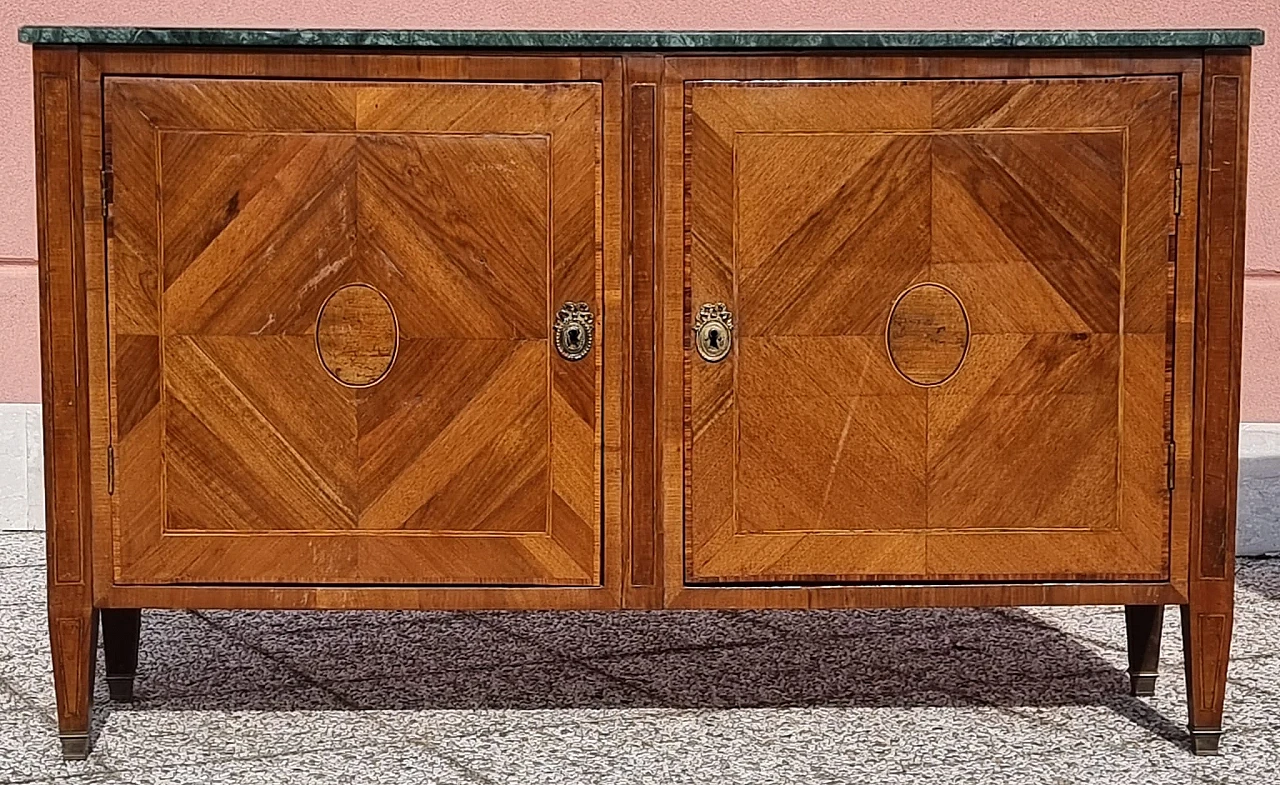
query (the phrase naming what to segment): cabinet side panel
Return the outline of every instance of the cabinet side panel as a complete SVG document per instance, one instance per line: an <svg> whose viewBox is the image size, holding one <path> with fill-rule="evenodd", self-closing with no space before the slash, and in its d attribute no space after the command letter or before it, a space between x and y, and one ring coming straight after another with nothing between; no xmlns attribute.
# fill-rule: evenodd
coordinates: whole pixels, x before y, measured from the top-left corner
<svg viewBox="0 0 1280 785"><path fill-rule="evenodd" d="M1225 51L1206 54L1203 84L1198 233L1195 397L1193 428L1189 603L1182 608L1189 723L1197 751L1214 752L1221 729L1233 615L1234 561L1243 296L1248 110L1250 53Z"/></svg>
<svg viewBox="0 0 1280 785"><path fill-rule="evenodd" d="M39 269L47 521L49 623L60 730L64 736L80 736L87 732L92 690L95 628L90 563L90 542L87 371L83 266L82 193L80 176L78 54L74 48L39 48L34 51Z"/></svg>
<svg viewBox="0 0 1280 785"><path fill-rule="evenodd" d="M35 54L40 286L42 334L43 396L46 451L49 565L52 585L85 585L87 580L88 533L85 503L87 495L87 431L83 341L84 325L80 180L78 174L78 91L75 50L37 50Z"/></svg>
<svg viewBox="0 0 1280 785"><path fill-rule="evenodd" d="M1193 533L1194 579L1229 579L1234 530L1239 409L1246 170L1245 151L1248 122L1248 56L1212 55L1206 61L1203 129L1205 145L1201 161L1200 228L1198 295L1201 310L1197 393L1199 493L1197 532Z"/></svg>

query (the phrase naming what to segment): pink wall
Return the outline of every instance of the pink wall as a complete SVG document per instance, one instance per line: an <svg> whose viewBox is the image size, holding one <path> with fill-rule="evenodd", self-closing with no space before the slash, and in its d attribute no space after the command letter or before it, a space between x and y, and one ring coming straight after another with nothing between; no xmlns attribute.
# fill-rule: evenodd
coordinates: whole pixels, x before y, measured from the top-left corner
<svg viewBox="0 0 1280 785"><path fill-rule="evenodd" d="M34 402L40 399L40 376L38 342L38 288L35 264L28 260L15 261L0 259L0 402Z"/></svg>
<svg viewBox="0 0 1280 785"><path fill-rule="evenodd" d="M470 0L433 4L412 0L381 0L376 4L343 0L207 0L164 7L152 0L7 0L0 8L0 259L30 259L36 254L29 50L16 42L16 28L23 24L189 25L259 27L369 27L658 29L961 29L1212 27L1263 27L1272 38L1280 34L1280 3L1275 0L1084 0L1078 3L1049 0L986 2L979 0L779 0L746 4L723 0L562 0L552 3L523 0ZM1247 264L1252 273L1247 285L1243 418L1248 421L1280 421L1280 208L1280 74L1278 48L1274 43L1255 52ZM31 321L34 269L8 266L0 276L0 401L38 401L36 338Z"/></svg>

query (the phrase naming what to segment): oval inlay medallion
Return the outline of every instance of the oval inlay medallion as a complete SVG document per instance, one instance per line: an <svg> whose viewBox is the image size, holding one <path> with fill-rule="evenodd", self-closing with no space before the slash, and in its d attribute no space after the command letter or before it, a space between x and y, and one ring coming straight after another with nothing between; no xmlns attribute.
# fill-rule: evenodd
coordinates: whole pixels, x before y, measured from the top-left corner
<svg viewBox="0 0 1280 785"><path fill-rule="evenodd" d="M388 299L371 285L359 283L343 286L331 294L320 309L316 327L316 347L322 365L337 382L352 387L367 387L382 381L395 360L399 337L396 316Z"/></svg>
<svg viewBox="0 0 1280 785"><path fill-rule="evenodd" d="M908 381L919 386L937 386L947 381L959 371L968 350L970 331L967 313L958 297L947 287L934 283L921 283L910 287L899 295L890 313L886 333L886 344L889 357L896 370Z"/></svg>

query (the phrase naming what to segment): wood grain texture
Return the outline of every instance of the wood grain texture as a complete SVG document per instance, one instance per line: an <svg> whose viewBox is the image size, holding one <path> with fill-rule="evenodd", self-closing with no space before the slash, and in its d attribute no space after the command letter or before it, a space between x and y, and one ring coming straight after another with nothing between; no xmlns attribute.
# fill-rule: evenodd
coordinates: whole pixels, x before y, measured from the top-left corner
<svg viewBox="0 0 1280 785"><path fill-rule="evenodd" d="M1182 93L1179 104L1180 168L1182 175L1182 208L1178 217L1175 250L1175 279L1172 283L1174 297L1170 317L1175 338L1168 359L1172 372L1168 394L1172 403L1172 417L1168 427L1173 444L1173 489L1171 494L1170 550L1171 582L1184 594L1189 592L1190 566L1190 532L1192 513L1192 455L1194 411L1194 370L1197 356L1196 341L1198 257L1198 207L1200 195L1201 107L1203 60L1198 58L1182 75Z"/></svg>
<svg viewBox="0 0 1280 785"><path fill-rule="evenodd" d="M1178 81L1165 76L1064 80L688 83L685 98L690 288L693 302L733 301L740 343L728 362L691 365L692 492L688 576L694 581L937 579L1150 579L1167 577L1168 510L1163 461L1166 454L1169 236L1173 231ZM854 115L825 109L855 104L869 109ZM924 330L943 347L923 345Z"/></svg>
<svg viewBox="0 0 1280 785"><path fill-rule="evenodd" d="M629 313L625 351L628 357L627 408L630 413L627 431L628 470L624 474L624 482L630 502L626 562L629 584L626 595L628 607L661 607L661 538L657 520L658 446L656 420L656 268L662 223L660 219L659 138L660 119L659 88L662 75L662 60L658 57L628 57L625 80L627 125L624 220L627 243L626 259L629 265Z"/></svg>
<svg viewBox="0 0 1280 785"><path fill-rule="evenodd" d="M218 581L601 584L601 355L567 369L548 355L549 303L586 300L599 314L604 228L601 83L556 83L536 89L508 84L378 85L111 79L105 84L115 188L110 251L113 346L150 336L151 348L113 354L115 378L159 379L160 391L117 396L117 401L159 401L148 414L119 417L119 475L116 579L126 582ZM387 296L399 338L394 366L378 384L354 391L334 382L316 356L332 336L319 312L326 299L354 283ZM361 334L347 350L387 353L386 312L379 337ZM207 160L220 162L203 180L181 174ZM297 116L266 110L272 102L300 108ZM159 187L146 183L159 163ZM357 369L350 386L368 384Z"/></svg>
<svg viewBox="0 0 1280 785"><path fill-rule="evenodd" d="M600 372L599 430L602 440L602 472L601 491L595 517L603 524L601 563L603 588L598 599L582 598L575 602L603 602L608 599L614 608L624 604L624 530L627 508L622 479L629 459L624 450L624 429L629 415L624 390L624 344L627 336L626 315L630 299L624 272L623 241L624 143L622 61L618 58L584 58L581 62L582 77L600 83L602 142L602 162L597 183L601 204L596 219L596 232L600 239L600 276L603 289L599 322L603 334L598 337Z"/></svg>
<svg viewBox="0 0 1280 785"><path fill-rule="evenodd" d="M337 381L351 387L368 387L378 382L388 373L394 360L399 341L399 330L394 310L386 296L368 284L349 284L334 291L321 307L315 329L317 352L324 367Z"/></svg>
<svg viewBox="0 0 1280 785"><path fill-rule="evenodd" d="M96 656L97 618L93 603L90 500L90 478L85 291L84 287L83 200L80 175L78 54L73 48L36 49L33 58L35 94L36 168L45 475L49 626L59 731L65 737L83 737L88 733Z"/></svg>
<svg viewBox="0 0 1280 785"><path fill-rule="evenodd" d="M923 387L936 386L948 381L958 372L968 350L970 338L969 320L963 304L950 289L935 283L916 284L902 293L891 310L885 333L887 353L896 370L908 381Z"/></svg>
<svg viewBox="0 0 1280 785"><path fill-rule="evenodd" d="M571 80L583 77L583 67L578 58L521 57L509 58L461 58L407 55L378 56L280 53L265 58L259 53L206 52L202 53L106 51L86 54L81 103L86 109L83 142L86 155L97 149L94 144L101 128L91 110L96 102L96 76L103 68L114 73L156 73L197 76L242 76L308 78L423 78L453 80L484 79L509 80L514 72L525 78L548 80ZM833 56L794 58L757 57L746 60L735 58L672 58L665 60L674 73L692 78L719 78L734 74L772 78L791 76L807 78L912 77L963 77L967 78L1035 76L1061 77L1086 75L1109 76L1144 73L1163 74L1198 74L1199 57L1074 53L1069 58L1054 55L974 58L961 56L848 58ZM589 594L592 590L540 590L527 597L518 591L496 589L480 589L479 607L555 607L560 605L608 607L608 600L583 599L579 591ZM679 548L679 521L683 505L677 492L673 508L667 480L674 454L676 466L680 466L682 449L677 442L672 453L665 435L656 441L659 460L654 460L663 478L661 503L656 505L665 527L674 520L676 537L657 540L665 555L673 539ZM819 601L814 589L745 589L739 600L733 590L714 590L722 603L740 604L746 602L761 605L796 604L785 597L802 596L802 604ZM386 607L392 592L403 602L424 607L448 607L451 602L465 603L460 597L470 591L426 589L400 590L377 590L379 607ZM194 602L230 593L238 599L252 597L255 591L278 598L314 595L315 590L218 589L200 586L180 590L187 601ZM1199 128L1184 121L1189 116L1198 116L1198 80L1184 79L1181 107L1182 116L1181 135L1184 152L1198 141ZM104 581L98 591L103 603L117 604L126 597L155 600L170 590L144 587L120 587L120 595ZM1178 484L1174 492L1175 505L1189 498L1181 495L1189 482L1191 438L1178 441ZM671 218L669 179L673 163L664 156L658 168L665 177L654 178L665 188L660 203L662 217L654 232L662 239L662 227ZM1098 587L1096 594L1069 593L1081 601L1101 597L1140 599L1127 584L1108 584ZM665 305L655 318L656 334L681 336L685 329L678 316L672 323ZM351 602L357 604L374 600L361 600L363 589L344 589L325 593L324 607L336 607L333 603ZM856 589L824 590L823 603L871 601ZM1190 333L1188 315L1194 312L1186 297L1178 297L1176 329ZM106 339L90 324L90 355L105 360ZM96 168L86 163L84 188L86 200L93 201L97 198ZM132 391L133 421L149 407L142 383ZM661 580L668 583L668 601L679 605L682 588L680 577L668 575ZM85 229L87 251L92 257L94 240L101 241L100 229L89 214ZM103 295L105 281L96 280L92 259L86 274L90 283L90 300ZM632 81L657 83L660 58L650 57L648 70ZM104 450L93 450L94 476L105 478L105 438L101 438ZM665 341L661 342L663 360L655 372L660 385L671 377ZM671 125L664 113L668 94L663 89L659 108L660 138L667 136ZM1184 220L1179 229L1179 257L1188 257L1186 227L1190 225L1194 239L1194 222ZM1027 593L992 589L991 596L1012 598L1017 602L1036 601ZM1175 515L1172 548L1174 574L1180 568L1176 550L1182 545L1176 535L1180 517ZM1174 373L1172 394L1176 400L1182 383L1189 385L1191 375ZM667 279L661 267L654 276L665 303L668 293ZM1184 173L1184 193L1190 193L1194 204L1195 170ZM95 440L99 439L97 423L112 416L103 414L94 396ZM1191 274L1190 265L1179 265L1177 287L1181 293L1185 274ZM882 587L879 602L886 602L899 589ZM101 568L103 555L109 560L110 536L105 549L100 549L96 563ZM1190 351L1190 341L1176 341L1174 352ZM1174 428L1190 428L1179 424L1181 408L1174 406ZM661 429L667 428L665 407L658 407ZM109 496L95 494L95 504L110 504ZM128 349L137 355L150 351L144 344ZM683 161L676 161L676 182L680 182ZM658 573L670 572L668 556ZM668 253L669 244L660 238L663 256ZM606 561L618 550L605 547ZM635 450L627 448L628 460L636 460ZM1164 592L1166 597L1181 597L1177 590ZM633 389L627 400L634 402L637 396ZM946 595L948 586L934 590ZM1176 369L1181 361L1180 355L1173 361ZM705 592L694 595L705 598L712 596ZM622 192L630 197L631 185ZM838 600L847 591L849 600ZM104 575L110 576L109 561ZM626 497L635 499L634 489ZM103 265L99 254L97 267Z"/></svg>
<svg viewBox="0 0 1280 785"><path fill-rule="evenodd" d="M512 588L490 587L446 588L381 586L343 587L231 586L209 585L174 586L111 586L103 607L264 609L465 610L605 610L618 607L603 590L530 587ZM863 585L814 588L776 587L688 587L664 593L667 608L681 609L814 608L973 607L1114 604L1180 604L1187 599L1165 582L1120 583L1095 582L1091 583L990 583L923 585Z"/></svg>
<svg viewBox="0 0 1280 785"><path fill-rule="evenodd" d="M1196 302L1197 335L1192 457L1189 602L1181 608L1188 689L1189 726L1198 745L1202 739L1211 742L1202 751L1214 751L1221 728L1234 605L1234 560L1244 259L1250 59L1247 52L1206 55L1203 83L1202 125Z"/></svg>
<svg viewBox="0 0 1280 785"><path fill-rule="evenodd" d="M863 584L815 587L779 586L689 586L678 592L667 592L667 607L678 609L748 609L757 608L812 609L925 607L977 607L1123 604L1176 604L1181 595L1168 584L1159 582L1045 582L995 583L973 582L950 584Z"/></svg>
<svg viewBox="0 0 1280 785"><path fill-rule="evenodd" d="M663 108L669 113L685 110L684 90L674 85L696 80L799 79L1039 77L1123 77L1127 75L1176 73L1181 86L1167 93L1164 129L1151 125L1149 130L1169 140L1167 151L1180 147L1193 157L1198 147L1199 126L1187 119L1198 117L1200 57L1096 53L1066 59L1049 54L985 59L959 55L953 57L797 58L675 57L667 59ZM685 530L686 511L694 507L686 480L670 461L686 469L691 444L682 442L663 452L661 523L665 536L666 599L669 607L714 607L720 603L739 607L811 607L861 603L890 604L899 591L904 602L922 602L915 588L766 586L719 589L688 587L671 572L684 566L685 550L673 538ZM1163 310L1145 307L1166 325L1149 322L1160 333L1177 331L1178 341L1166 340L1160 366L1174 372L1162 375L1163 407L1170 415L1163 425L1176 436L1189 430L1191 358L1190 296L1194 264L1164 266L1164 285ZM1171 576L1161 596L1185 596L1185 538L1176 536L1186 526L1187 482L1190 472L1189 437L1177 444L1174 467L1173 519L1160 522L1174 536L1155 567ZM686 364L687 342L663 340L658 406L664 445L693 426L681 401L690 369ZM660 266L661 324L675 336L685 333L684 315L698 308L684 285L686 252L696 255L697 249L669 236L663 247L665 262ZM664 217L668 225L684 225L687 215L669 202L687 197L672 181L684 183L686 167L697 153L694 147L683 145L683 156L668 153L665 164ZM1167 235L1176 237L1177 258L1194 260L1195 220L1175 223L1168 215L1161 217ZM1101 584L1088 596L1115 598L1107 601L1130 602L1134 591L1120 584ZM1034 602L1038 600L991 585L989 602ZM685 131L682 123L669 117L664 124L667 151L672 150L672 137ZM1184 197L1195 192L1197 175L1184 173ZM935 587L927 596L948 595L952 587ZM965 587L964 596L981 595L985 587ZM977 544L975 553L989 553L998 546ZM1167 248L1171 241L1160 244L1163 258L1171 261ZM1172 170L1167 181L1156 186L1170 193ZM1083 594L1073 591L1067 595L1086 602ZM1154 223L1142 229L1150 237ZM1162 455L1154 464L1164 470Z"/></svg>
<svg viewBox="0 0 1280 785"><path fill-rule="evenodd" d="M112 390L109 365L110 348L108 344L105 247L109 216L108 209L86 210L83 222L85 256L86 338L88 353L88 382L91 506L93 603L100 607L113 582L112 571L113 553L112 526L102 524L112 519L111 473L114 450L112 440L113 421ZM103 155L103 139L101 75L92 59L81 52L79 56L80 134L77 141L81 151L81 185L84 204L102 206L106 180L103 171L109 171L110 163ZM155 405L144 403L132 409L134 419ZM148 351L144 345L134 351Z"/></svg>

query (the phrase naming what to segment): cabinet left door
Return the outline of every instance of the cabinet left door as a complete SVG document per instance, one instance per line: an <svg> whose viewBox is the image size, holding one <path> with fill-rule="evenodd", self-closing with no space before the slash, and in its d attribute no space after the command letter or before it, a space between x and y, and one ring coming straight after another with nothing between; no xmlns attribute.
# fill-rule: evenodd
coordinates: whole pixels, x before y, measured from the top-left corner
<svg viewBox="0 0 1280 785"><path fill-rule="evenodd" d="M108 345L114 487L111 498L114 581L123 584L228 583L600 586L602 547L602 84L595 82L385 82L109 77L104 82L104 147L110 180L107 256Z"/></svg>

